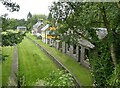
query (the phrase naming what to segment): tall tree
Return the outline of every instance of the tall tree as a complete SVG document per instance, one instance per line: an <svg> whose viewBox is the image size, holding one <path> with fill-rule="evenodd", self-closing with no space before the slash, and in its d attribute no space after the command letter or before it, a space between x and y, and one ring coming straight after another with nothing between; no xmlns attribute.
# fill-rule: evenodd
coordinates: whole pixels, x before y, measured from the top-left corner
<svg viewBox="0 0 120 88"><path fill-rule="evenodd" d="M95 47L94 49L90 49L89 56L91 66L94 80L94 84L97 86L103 86L112 85L108 81L113 73L114 69L119 68L120 62L119 56L118 52L120 51L117 47L120 47L120 42L119 44L120 38L119 40L120 32L120 23L119 19L120 15L120 10L117 2L115 3L101 3L103 2L96 3L88 2L90 3L76 2L57 2L52 5L50 9L53 19L56 19L58 23L58 29L59 35L62 35L62 39L69 43L74 44L74 43L80 45L79 40L81 38L86 39L95 45ZM96 28L100 28L98 27L104 27L107 29L108 35L103 39L99 39L96 34ZM114 82L113 86L116 85L120 85L120 80L118 79L120 75L118 75ZM67 32L70 28L71 31L68 35ZM119 74L120 70L115 73Z"/></svg>
<svg viewBox="0 0 120 88"><path fill-rule="evenodd" d="M32 16L33 15L29 12L27 16L27 20L31 18Z"/></svg>

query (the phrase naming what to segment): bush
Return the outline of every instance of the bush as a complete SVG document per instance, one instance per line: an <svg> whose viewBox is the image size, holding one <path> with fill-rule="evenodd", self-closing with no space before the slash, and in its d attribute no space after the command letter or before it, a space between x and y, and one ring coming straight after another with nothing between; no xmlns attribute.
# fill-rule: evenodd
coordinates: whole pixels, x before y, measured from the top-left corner
<svg viewBox="0 0 120 88"><path fill-rule="evenodd" d="M47 86L74 86L75 84L74 85L74 80L71 74L69 73L67 73L63 70L57 70L59 71L54 71L48 75L50 76L44 79L46 80L46 81L44 85Z"/></svg>
<svg viewBox="0 0 120 88"><path fill-rule="evenodd" d="M120 65L117 65L114 70L112 76L111 74L109 81L108 79L108 84L111 86L120 86Z"/></svg>

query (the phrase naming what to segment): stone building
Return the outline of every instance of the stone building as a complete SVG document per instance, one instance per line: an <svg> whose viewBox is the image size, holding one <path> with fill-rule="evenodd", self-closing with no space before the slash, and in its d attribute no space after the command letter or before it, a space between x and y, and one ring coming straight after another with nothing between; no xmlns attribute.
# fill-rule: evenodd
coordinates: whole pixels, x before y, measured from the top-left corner
<svg viewBox="0 0 120 88"><path fill-rule="evenodd" d="M90 41L84 40L83 39L79 41L80 43L79 42L80 46L76 45L70 45L64 42L62 42L62 52L66 53L67 54L72 57L81 64L88 68L89 68L89 58L87 57L88 53L88 49L90 48L94 48L95 46L89 42Z"/></svg>
<svg viewBox="0 0 120 88"><path fill-rule="evenodd" d="M93 44L86 40L81 38L80 40L79 38L79 46L77 45L71 45L64 42L63 41L61 45L63 46L60 47L60 42L59 44L58 42L59 45L58 44L57 47L59 46L59 47L59 48L56 49L61 49L62 52L67 54L72 57L81 64L86 67L89 68L89 62L88 53L88 49L91 49L95 47ZM99 39L103 39L108 33L107 34L107 29L105 28L96 28L96 36L97 34Z"/></svg>

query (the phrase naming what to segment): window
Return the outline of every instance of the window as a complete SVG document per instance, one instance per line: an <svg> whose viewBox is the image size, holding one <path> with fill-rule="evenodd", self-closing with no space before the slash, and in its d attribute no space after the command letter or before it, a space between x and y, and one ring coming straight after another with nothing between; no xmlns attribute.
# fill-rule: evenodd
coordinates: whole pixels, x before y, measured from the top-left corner
<svg viewBox="0 0 120 88"><path fill-rule="evenodd" d="M83 60L88 61L89 61L88 57L89 51L88 49L85 49L85 59Z"/></svg>

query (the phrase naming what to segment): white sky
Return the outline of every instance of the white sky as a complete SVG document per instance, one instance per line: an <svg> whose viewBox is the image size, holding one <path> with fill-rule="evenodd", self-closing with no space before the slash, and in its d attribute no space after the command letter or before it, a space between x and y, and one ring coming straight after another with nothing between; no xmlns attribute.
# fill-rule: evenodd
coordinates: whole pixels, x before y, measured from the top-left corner
<svg viewBox="0 0 120 88"><path fill-rule="evenodd" d="M14 11L16 12L10 12L7 10L8 9L4 7L6 6L2 5L1 1L0 4L0 15L2 15L6 13L8 13L8 17L11 18L24 19L22 18L26 19L27 17L27 15L30 11L32 15L35 14L43 14L48 15L49 13L49 11L48 6L52 6L51 5L53 1L59 1L57 0L12 0L10 1L15 2L20 5L20 11L18 12Z"/></svg>

